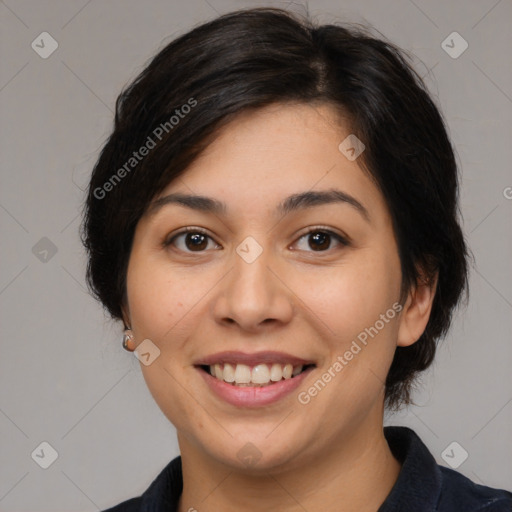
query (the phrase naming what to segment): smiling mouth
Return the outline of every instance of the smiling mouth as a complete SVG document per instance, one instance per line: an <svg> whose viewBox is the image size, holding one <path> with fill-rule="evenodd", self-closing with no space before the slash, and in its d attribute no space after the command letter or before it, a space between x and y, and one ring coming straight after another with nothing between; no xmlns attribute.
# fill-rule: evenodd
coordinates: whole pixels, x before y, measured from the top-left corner
<svg viewBox="0 0 512 512"><path fill-rule="evenodd" d="M261 387L270 386L285 380L293 379L295 377L316 366L315 364L299 365L272 363L274 364L263 363L252 366L241 364L237 364L223 363L225 364L205 365L197 366L216 379L230 384L235 387Z"/></svg>

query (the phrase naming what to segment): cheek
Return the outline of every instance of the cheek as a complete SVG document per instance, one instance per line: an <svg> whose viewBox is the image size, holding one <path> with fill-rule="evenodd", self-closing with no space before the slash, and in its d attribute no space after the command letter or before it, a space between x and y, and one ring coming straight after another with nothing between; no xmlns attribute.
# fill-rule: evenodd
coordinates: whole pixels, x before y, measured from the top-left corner
<svg viewBox="0 0 512 512"><path fill-rule="evenodd" d="M158 340L183 316L186 305L182 300L188 294L183 294L184 284L177 277L180 273L166 271L163 265L158 262L152 261L135 251L131 256L127 274L127 290L128 302L134 333L137 339L147 338Z"/></svg>
<svg viewBox="0 0 512 512"><path fill-rule="evenodd" d="M300 290L299 295L305 305L309 307L334 333L344 339L353 336L366 327L375 323L399 298L401 276L398 257L391 252L385 255L368 251L356 255L346 264L330 268L326 268L300 276L295 289Z"/></svg>
<svg viewBox="0 0 512 512"><path fill-rule="evenodd" d="M395 351L398 327L398 316L393 306L399 297L401 275L397 270L398 260L390 254L388 259L361 255L356 264L339 267L322 275L318 273L303 282L301 299L316 316L315 325L325 333L325 348L329 353L323 368L325 372L321 378L326 382L331 382L316 400L317 407L331 409L333 417L346 414L348 410L363 416L383 391L385 379Z"/></svg>
<svg viewBox="0 0 512 512"><path fill-rule="evenodd" d="M155 258L141 253L134 253L130 261L127 277L127 290L130 313L136 339L148 338L155 342L163 351L178 351L189 335L194 325L194 319L203 309L209 298L209 294L219 280L219 273L206 268L201 272L195 269L172 265L161 255Z"/></svg>
<svg viewBox="0 0 512 512"><path fill-rule="evenodd" d="M190 328L187 315L200 298L199 282L189 283L190 277L175 269L170 273L168 266L134 253L131 258L127 276L127 287L130 312L135 336L137 340L150 339L160 349L160 356L151 364L146 366L141 363L141 370L148 389L156 402L171 423L185 432L190 428L189 422L201 421L199 413L191 400L181 377L182 366L181 359Z"/></svg>

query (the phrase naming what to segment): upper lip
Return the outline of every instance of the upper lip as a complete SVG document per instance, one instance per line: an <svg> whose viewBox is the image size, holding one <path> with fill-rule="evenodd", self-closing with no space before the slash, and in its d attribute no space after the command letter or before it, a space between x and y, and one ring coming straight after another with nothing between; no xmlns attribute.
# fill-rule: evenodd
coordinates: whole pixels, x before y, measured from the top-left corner
<svg viewBox="0 0 512 512"><path fill-rule="evenodd" d="M269 351L264 351L250 354L237 351L224 351L204 357L194 363L196 366L220 364L228 363L233 364L244 364L249 366L253 366L262 363L292 364L293 366L315 364L314 361L303 359L283 352Z"/></svg>

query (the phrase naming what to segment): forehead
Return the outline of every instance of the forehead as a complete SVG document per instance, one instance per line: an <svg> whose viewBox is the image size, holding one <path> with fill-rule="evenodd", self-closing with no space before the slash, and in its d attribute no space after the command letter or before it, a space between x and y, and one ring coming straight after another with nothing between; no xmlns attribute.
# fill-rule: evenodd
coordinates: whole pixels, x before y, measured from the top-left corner
<svg viewBox="0 0 512 512"><path fill-rule="evenodd" d="M353 197L360 197L361 201L385 208L382 196L372 181L355 160L351 161L338 147L350 134L350 128L330 105L275 104L258 110L241 113L217 132L216 138L179 178L169 184L159 197L178 192L185 194L215 197L237 212L253 208L267 209L280 206L284 197L309 191L337 189Z"/></svg>

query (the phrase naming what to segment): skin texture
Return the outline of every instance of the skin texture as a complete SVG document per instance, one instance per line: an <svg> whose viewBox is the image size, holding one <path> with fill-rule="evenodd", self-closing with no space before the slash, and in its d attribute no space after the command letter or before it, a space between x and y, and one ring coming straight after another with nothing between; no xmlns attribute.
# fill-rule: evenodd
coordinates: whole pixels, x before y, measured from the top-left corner
<svg viewBox="0 0 512 512"><path fill-rule="evenodd" d="M239 116L222 130L219 137L185 173L169 185L160 197L175 192L208 196L227 203L226 214L205 213L172 203L139 220L128 267L125 319L133 331L136 345L147 337L162 351L153 364L141 367L148 389L165 415L176 426L183 465L184 489L179 506L180 512L194 508L199 511L282 511L376 511L394 485L400 469L383 436L384 383L396 346L412 345L420 336L428 322L434 290L425 284L412 288L399 313L305 406L296 399L299 392L309 389L365 329L373 325L400 299L401 269L396 242L387 205L368 175L339 151L338 146L350 132L348 126L341 126L329 105L275 105ZM270 405L254 409L235 407L212 394L194 364L199 358L225 350L238 350L250 353L265 350L284 351L317 364L297 391ZM290 194L335 188L353 196L367 209L369 220L348 203L324 204L278 215L274 208ZM185 235L164 246L182 228L189 226L206 229L209 236L199 252ZM249 235L264 249L261 255L250 265L236 253L236 247ZM317 242L305 233L309 227L332 231L348 239L348 246L337 241ZM256 466L248 467L236 455L249 442L256 446L261 456Z"/></svg>

